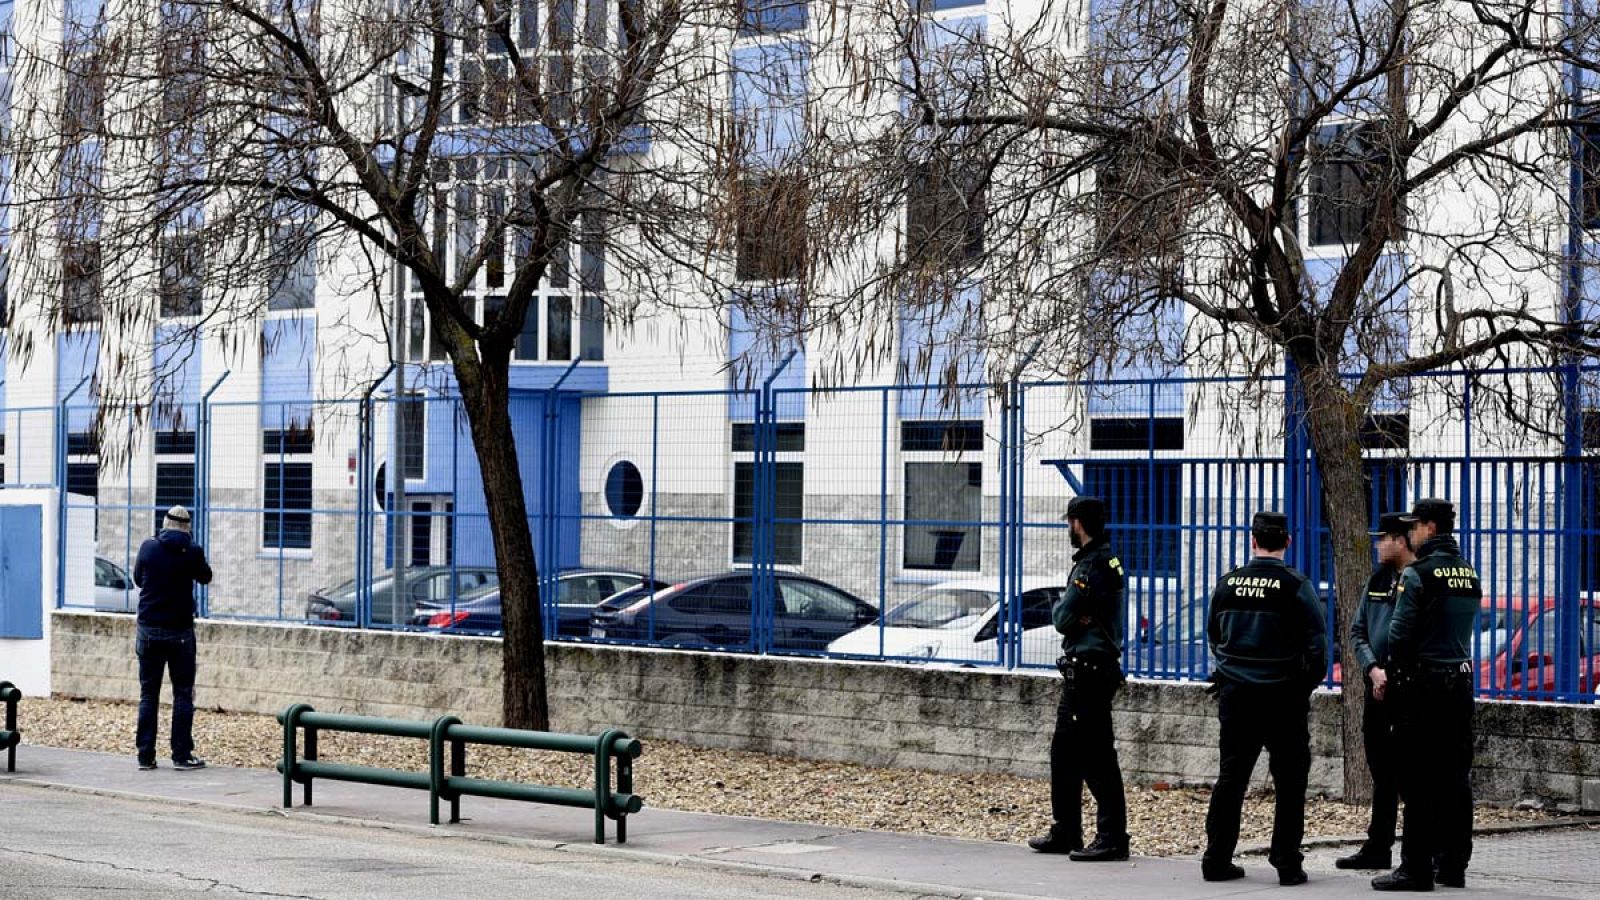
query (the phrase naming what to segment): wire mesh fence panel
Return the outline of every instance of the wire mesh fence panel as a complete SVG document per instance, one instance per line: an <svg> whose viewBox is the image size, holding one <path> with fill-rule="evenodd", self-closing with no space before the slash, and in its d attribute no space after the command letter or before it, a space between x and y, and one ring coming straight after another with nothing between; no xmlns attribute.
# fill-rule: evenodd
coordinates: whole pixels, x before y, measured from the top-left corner
<svg viewBox="0 0 1600 900"><path fill-rule="evenodd" d="M583 431L581 451L572 448L580 483L578 513L563 513L557 534L563 548L573 544L577 552L564 556L584 568L639 579L639 586L601 597L590 608L587 630L577 620L584 603L573 603L571 635L598 640L749 651L759 649L761 621L756 567L774 553L780 565L803 547L803 534L792 528L764 531L770 520L757 514L770 500L762 491L789 499L803 492L803 472L788 464L805 435L780 422L757 439L759 391L693 391L583 397L580 405ZM595 585L593 578L575 578L570 597L584 590L593 598L619 583L614 576L609 584ZM776 435L776 463L758 467L771 435Z"/></svg>
<svg viewBox="0 0 1600 900"><path fill-rule="evenodd" d="M1172 378L1073 383L945 384L610 393L552 388L513 391L510 411L545 638L1015 667L1049 667L1060 649L1051 611L1064 593L1074 551L1064 511L1076 495L1101 496L1111 513L1107 535L1127 575L1121 627L1125 670L1138 677L1204 679L1214 665L1205 626L1210 592L1219 576L1249 560L1252 514L1274 508L1291 517L1290 563L1306 571L1328 604L1331 650L1342 650L1328 503L1357 501L1368 523L1426 496L1456 502L1461 548L1482 577L1484 596L1471 646L1481 694L1492 697L1593 702L1600 659L1600 412L1555 401L1600 376L1595 370L1510 370L1494 375L1429 374L1383 395L1359 430L1364 474L1360 498L1330 498L1314 461L1302 414L1286 401L1287 380ZM216 573L200 600L207 615L492 634L503 630L500 569L481 470L461 402L446 384L397 390L387 381L367 400L166 403L146 408L105 408L87 392L55 407L0 409L0 484L64 486L59 515L93 537L95 578L63 583L64 606L132 611L137 551L172 505L188 506Z"/></svg>
<svg viewBox="0 0 1600 900"><path fill-rule="evenodd" d="M353 457L359 431L359 404L352 401L219 402L207 404L200 445L196 532L212 560L213 581L204 591L205 614L218 618L291 620L350 626L359 623L354 577L359 491Z"/></svg>

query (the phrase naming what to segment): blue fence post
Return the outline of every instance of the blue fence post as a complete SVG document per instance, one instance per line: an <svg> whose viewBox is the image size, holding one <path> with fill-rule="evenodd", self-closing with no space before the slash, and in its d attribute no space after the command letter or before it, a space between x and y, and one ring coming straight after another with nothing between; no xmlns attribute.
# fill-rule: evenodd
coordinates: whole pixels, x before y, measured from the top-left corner
<svg viewBox="0 0 1600 900"><path fill-rule="evenodd" d="M1564 424L1560 527L1558 574L1559 583L1555 677L1556 699L1567 700L1577 698L1581 666L1579 641L1582 581L1581 577L1584 561L1582 480L1583 476L1583 423L1580 373L1577 365L1570 362L1562 367L1564 410Z"/></svg>
<svg viewBox="0 0 1600 900"><path fill-rule="evenodd" d="M211 401L214 394L231 374L231 369L224 371L203 395L197 411L196 460L196 473L194 494L195 508L193 513L195 540L204 546L209 530L210 495L209 490L211 469L210 460L211 438ZM209 584L200 586L198 603L200 617L209 616Z"/></svg>
<svg viewBox="0 0 1600 900"><path fill-rule="evenodd" d="M1005 384L1001 405L998 454L1000 474L998 505L999 531L998 590L1001 605L997 613L996 664L1007 667L1011 658L1011 637L1013 616L1012 589L1014 578L1011 554L1011 521L1009 501L1012 490L1011 480L1015 471L1011 464L1012 446L1012 409L1018 389L1017 379L1013 378ZM980 505L979 521L985 518Z"/></svg>
<svg viewBox="0 0 1600 900"><path fill-rule="evenodd" d="M56 473L56 485L58 493L58 569L56 586L57 590L56 608L64 608L67 559L65 548L67 533L68 487L67 483L68 455L67 441L70 428L68 420L68 404L81 388L91 380L92 376L84 376L59 402L57 410Z"/></svg>
<svg viewBox="0 0 1600 900"><path fill-rule="evenodd" d="M367 494L375 488L376 463L374 455L376 439L374 394L396 369L396 363L390 362L384 372L371 382L362 394L358 411L358 470L357 505L356 591L354 615L357 624L365 621L371 605L372 545L375 523L374 507L377 499Z"/></svg>
<svg viewBox="0 0 1600 900"><path fill-rule="evenodd" d="M775 578L776 572L776 448L778 415L773 385L798 353L791 350L763 382L757 405L755 483L756 491L754 539L752 550L752 649L759 653L767 653L771 648L771 638L777 599Z"/></svg>
<svg viewBox="0 0 1600 900"><path fill-rule="evenodd" d="M574 359L545 393L543 425L545 451L541 454L539 538L536 545L542 629L546 640L553 639L557 632L556 598L559 578L560 520L559 511L555 507L559 497L556 482L561 470L560 452L559 403L561 387L579 364L580 359Z"/></svg>

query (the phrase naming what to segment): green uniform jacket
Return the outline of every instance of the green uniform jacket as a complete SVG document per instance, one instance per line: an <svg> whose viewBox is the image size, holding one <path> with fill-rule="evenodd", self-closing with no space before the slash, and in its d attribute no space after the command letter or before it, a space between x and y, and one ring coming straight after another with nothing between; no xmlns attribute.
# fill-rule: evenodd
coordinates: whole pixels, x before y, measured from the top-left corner
<svg viewBox="0 0 1600 900"><path fill-rule="evenodd" d="M1362 672L1367 673L1375 667L1386 665L1388 660L1388 632L1394 609L1394 596L1400 573L1390 566L1380 565L1373 573L1369 580L1366 597L1356 612L1349 631L1352 650Z"/></svg>
<svg viewBox="0 0 1600 900"><path fill-rule="evenodd" d="M1246 565L1223 576L1212 593L1206 631L1216 663L1216 677L1237 683L1263 685L1304 684L1308 689L1324 676L1327 664L1327 634L1323 605L1308 577L1275 558L1256 556Z"/></svg>
<svg viewBox="0 0 1600 900"><path fill-rule="evenodd" d="M1068 655L1093 656L1119 661L1121 656L1124 583L1122 565L1111 548L1107 537L1101 536L1090 541L1076 552L1066 591L1052 609L1053 626L1063 635L1062 652Z"/></svg>
<svg viewBox="0 0 1600 900"><path fill-rule="evenodd" d="M1413 565L1405 569L1396 588L1394 613L1388 628L1389 655L1394 662L1453 667L1470 659L1474 625L1482 597L1481 581L1472 566L1462 557L1456 540L1450 536L1439 536L1423 544Z"/></svg>

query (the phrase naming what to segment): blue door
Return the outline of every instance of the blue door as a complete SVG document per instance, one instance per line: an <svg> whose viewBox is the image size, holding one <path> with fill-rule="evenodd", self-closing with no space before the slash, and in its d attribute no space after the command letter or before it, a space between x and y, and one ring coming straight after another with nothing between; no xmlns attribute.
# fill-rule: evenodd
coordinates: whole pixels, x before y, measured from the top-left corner
<svg viewBox="0 0 1600 900"><path fill-rule="evenodd" d="M43 639L42 589L42 508L38 506L0 506L0 638L25 639Z"/></svg>

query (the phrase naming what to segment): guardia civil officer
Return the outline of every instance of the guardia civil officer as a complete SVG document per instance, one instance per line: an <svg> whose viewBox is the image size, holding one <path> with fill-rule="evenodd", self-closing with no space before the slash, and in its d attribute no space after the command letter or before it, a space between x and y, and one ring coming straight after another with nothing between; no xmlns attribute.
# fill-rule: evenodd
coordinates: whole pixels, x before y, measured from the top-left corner
<svg viewBox="0 0 1600 900"><path fill-rule="evenodd" d="M1225 881L1244 877L1244 870L1231 861L1238 842L1243 800L1254 765L1265 747L1275 788L1276 804L1269 860L1277 870L1280 886L1300 885L1307 880L1300 851L1310 759L1308 722L1310 693L1325 671L1327 658L1324 608L1307 576L1283 562L1290 541L1285 514L1265 510L1252 517L1250 562L1219 580L1211 599L1206 633L1217 665L1213 675L1219 699L1220 770L1206 819L1207 845L1202 858L1202 875L1206 881Z"/></svg>
<svg viewBox="0 0 1600 900"><path fill-rule="evenodd" d="M1335 865L1342 869L1385 869L1391 865L1399 801L1396 752L1394 746L1392 704L1381 698L1387 685L1388 631L1394 608L1394 595L1401 571L1416 559L1409 542L1410 525L1402 511L1382 514L1378 530L1372 534L1376 542L1378 565L1369 580L1366 595L1350 626L1350 640L1353 654L1364 675L1366 691L1362 722L1366 760L1372 777L1373 791L1367 840L1355 854L1337 859Z"/></svg>
<svg viewBox="0 0 1600 900"><path fill-rule="evenodd" d="M1068 504L1071 543L1077 550L1065 593L1052 609L1054 626L1062 635L1062 654L1057 663L1064 680L1050 752L1053 825L1048 834L1027 841L1038 852L1067 853L1073 861L1094 862L1127 860L1129 855L1125 797L1112 728L1111 701L1124 680L1120 666L1124 588L1123 569L1106 536L1107 508L1100 498L1079 496ZM1097 838L1086 847L1082 835L1082 791L1085 783L1097 804Z"/></svg>
<svg viewBox="0 0 1600 900"><path fill-rule="evenodd" d="M1395 595L1395 610L1388 629L1389 672L1383 699L1394 706L1396 741L1400 762L1400 791L1406 807L1399 868L1373 880L1374 889L1390 891L1427 891L1436 884L1463 888L1471 847L1472 800L1470 778L1473 744L1473 672L1470 660L1473 629L1482 594L1478 574L1463 557L1454 536L1455 508L1442 499L1418 499L1407 519L1418 559L1403 571Z"/></svg>

